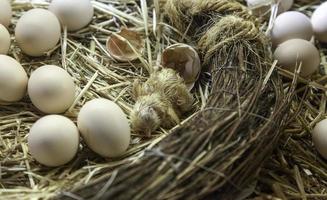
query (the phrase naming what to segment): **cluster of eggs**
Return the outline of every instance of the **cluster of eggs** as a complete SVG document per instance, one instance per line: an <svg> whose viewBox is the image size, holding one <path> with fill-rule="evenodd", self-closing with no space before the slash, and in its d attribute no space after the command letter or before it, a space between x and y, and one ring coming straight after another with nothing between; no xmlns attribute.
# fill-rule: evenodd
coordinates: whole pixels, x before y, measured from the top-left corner
<svg viewBox="0 0 327 200"><path fill-rule="evenodd" d="M10 24L12 12L10 3L6 0L0 0L0 55L0 90L0 104L9 104L21 100L25 95L27 91L29 97L34 106L47 115L38 120L31 128L28 137L28 144L31 155L39 162L48 166L57 166L65 164L74 158L79 148L80 133L86 144L95 152L104 157L114 157L121 156L128 148L130 141L131 133L129 123L127 118L123 111L116 103L109 100L100 98L89 101L82 107L78 115L76 127L74 122L67 118L59 114L66 112L74 103L76 90L76 86L73 79L66 70L60 67L52 65L48 65L42 66L33 71L29 78L23 67L18 61L11 57L6 55L10 47L10 35L7 28ZM41 56L56 46L60 39L61 33L61 24L66 27L68 31L75 31L84 27L89 24L93 17L93 7L90 0L82 0L78 3L74 0L54 0L50 3L49 10L41 9L32 9L23 14L16 24L15 31L15 39L22 52L30 56Z"/></svg>

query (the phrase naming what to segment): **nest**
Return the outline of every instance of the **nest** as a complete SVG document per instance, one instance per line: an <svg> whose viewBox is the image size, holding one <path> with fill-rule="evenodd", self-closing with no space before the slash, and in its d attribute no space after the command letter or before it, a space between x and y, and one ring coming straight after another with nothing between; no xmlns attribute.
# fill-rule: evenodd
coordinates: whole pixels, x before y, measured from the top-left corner
<svg viewBox="0 0 327 200"><path fill-rule="evenodd" d="M28 98L12 105L0 106L0 196L5 199L47 199L56 197L67 199L243 199L252 194L265 198L267 194L281 198L326 198L327 166L317 154L312 146L309 133L315 123L324 116L326 100L324 83L326 79L318 75L312 81L299 78L300 86L295 89L294 82L282 83L282 77L292 77L296 76L277 68L271 57L268 40L261 30L264 26L254 18L245 7L235 1L223 0L208 1L170 0L166 2L126 1L112 1L101 0L93 2L96 12L95 18L90 26L76 33L63 32L61 42L58 46L42 58L32 59L22 54L14 42L9 54L19 60L29 74L36 68L46 64L60 65L70 73L79 89L74 105L64 114L75 121L79 110L86 101L99 97L103 97L117 102L128 115L132 112L135 101L133 97L133 84L136 80L145 82L160 63L160 55L165 47L180 42L191 44L200 52L204 69L192 93L195 99L194 110L182 116L182 121L175 127L169 130L161 127L147 139L137 133L132 134L132 143L129 149L122 157L115 159L105 159L98 156L82 144L75 159L65 166L54 168L47 168L39 164L28 154L27 143L27 134L33 123L43 115L33 106ZM108 36L118 31L123 27L128 27L142 34L146 41L147 52L134 63L117 63L112 60L105 48L105 43ZM13 25L23 12L34 7L47 7L47 3L13 3L15 19ZM308 12L312 11L308 2L303 1L295 7L305 6ZM106 6L109 1L113 6Z"/></svg>

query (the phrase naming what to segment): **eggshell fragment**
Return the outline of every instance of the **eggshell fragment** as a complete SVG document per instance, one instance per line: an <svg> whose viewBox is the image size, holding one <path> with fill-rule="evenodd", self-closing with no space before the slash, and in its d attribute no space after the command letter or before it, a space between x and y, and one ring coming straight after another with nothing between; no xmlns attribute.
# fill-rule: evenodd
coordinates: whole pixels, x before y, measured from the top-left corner
<svg viewBox="0 0 327 200"><path fill-rule="evenodd" d="M0 102L14 102L18 101L23 98L26 92L27 85L28 79L27 75L23 67L14 59L8 56L4 55L0 55Z"/></svg>
<svg viewBox="0 0 327 200"><path fill-rule="evenodd" d="M115 59L119 61L125 62L129 62L135 60L139 57L139 54L142 54L144 50L144 41L140 35L140 34L134 31L124 28L118 33L114 34L108 38L106 46L107 46L108 53Z"/></svg>
<svg viewBox="0 0 327 200"><path fill-rule="evenodd" d="M197 80L200 74L201 70L201 64L199 56L197 52L191 46L184 44L179 43L170 46L165 49L162 54L162 66L166 68L170 68L176 70L179 74L185 81L186 84L191 86L192 87Z"/></svg>
<svg viewBox="0 0 327 200"><path fill-rule="evenodd" d="M47 10L43 9L33 9L26 12L18 21L16 26L15 33L16 40L19 46L25 54L32 56L41 56L51 50L56 46L60 39L61 30L60 27L60 23L56 16L51 12Z"/></svg>
<svg viewBox="0 0 327 200"><path fill-rule="evenodd" d="M327 159L327 119L325 119L316 124L316 125L313 130L312 136L313 142L318 152L326 159Z"/></svg>
<svg viewBox="0 0 327 200"><path fill-rule="evenodd" d="M313 30L310 19L305 15L299 12L295 11L289 11L284 13L283 13L276 18L271 34L271 37L273 45L276 46L287 40L292 39L298 38L299 39L309 40L312 38L313 34Z"/></svg>
<svg viewBox="0 0 327 200"><path fill-rule="evenodd" d="M9 50L11 41L9 32L8 31L4 26L0 24L0 54L7 54Z"/></svg>
<svg viewBox="0 0 327 200"><path fill-rule="evenodd" d="M315 35L318 40L322 42L327 43L327 2L321 4L314 12L311 19L312 24Z"/></svg>
<svg viewBox="0 0 327 200"><path fill-rule="evenodd" d="M78 127L82 136L89 148L100 155L104 157L114 157L121 156L127 149L129 145L131 136L129 123L124 113L120 107L115 103L109 100L103 99L95 99L86 103L82 108L78 116Z"/></svg>
<svg viewBox="0 0 327 200"><path fill-rule="evenodd" d="M51 65L46 65L37 69L32 73L28 83L28 93L32 102L37 108L46 113L56 114L65 112L72 104L75 98L75 85L73 80L71 76L63 69L57 66Z"/></svg>
<svg viewBox="0 0 327 200"><path fill-rule="evenodd" d="M278 60L278 64L284 68L292 72L301 64L301 70L300 75L304 77L308 76L312 74L319 68L320 62L320 57L318 49L310 42L302 39L293 39L285 42L279 45L275 51L274 54L275 59Z"/></svg>
<svg viewBox="0 0 327 200"><path fill-rule="evenodd" d="M90 0L79 0L78 2L75 0L52 0L52 1L49 6L49 10L55 14L61 22L63 25L67 26L67 30L70 31L75 31L80 29L88 25L92 19L94 13L94 9L92 5Z"/></svg>
<svg viewBox="0 0 327 200"><path fill-rule="evenodd" d="M3 26L8 27L10 25L12 16L12 10L9 0L0 0L0 24L5 25Z"/></svg>
<svg viewBox="0 0 327 200"><path fill-rule="evenodd" d="M40 119L34 124L30 130L28 137L28 143L29 151L34 158L39 162L44 165L53 167L63 165L67 163L72 160L75 156L78 150L79 140L79 135L78 130L75 124L69 119L63 116L55 115L50 115L44 117Z"/></svg>

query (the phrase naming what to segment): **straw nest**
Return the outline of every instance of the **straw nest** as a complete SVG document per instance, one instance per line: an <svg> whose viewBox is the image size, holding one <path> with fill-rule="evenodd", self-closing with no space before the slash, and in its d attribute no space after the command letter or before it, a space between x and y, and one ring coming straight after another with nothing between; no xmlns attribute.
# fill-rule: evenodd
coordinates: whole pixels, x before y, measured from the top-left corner
<svg viewBox="0 0 327 200"><path fill-rule="evenodd" d="M324 117L326 100L325 91L326 75L315 75L312 80L298 79L299 85L293 93L294 85L291 81L283 84L277 73L277 68L271 59L268 40L259 29L265 29L266 25L262 25L239 4L229 0L205 1L185 1L169 0L165 8L167 16L162 8L164 1L131 1L99 0L94 2L96 13L95 18L90 26L76 33L67 33L63 31L61 42L58 46L42 58L32 59L23 55L14 43L9 54L19 60L29 74L35 69L45 64L53 64L61 66L73 76L78 88L78 95L74 104L65 115L76 121L78 111L85 102L97 97L103 97L116 101L128 115L133 109L132 87L134 80L146 81L152 71L160 62L160 55L165 47L178 42L184 42L195 46L201 54L205 69L193 92L196 101L193 112L187 114L179 125L170 130L161 128L150 137L145 139L141 135L133 134L131 146L123 157L113 160L99 157L82 144L79 153L74 160L65 166L54 168L47 168L38 164L28 153L27 144L27 134L32 124L43 115L30 102L28 98L18 103L0 107L0 199L47 199L57 197L71 199L95 198L130 199L154 199L211 198L228 199L245 198L251 194L258 198L327 199L327 167L325 161L320 158L314 149L310 137L310 132L315 123ZM147 51L136 63L116 63L108 54L105 48L105 42L108 36L119 31L121 27L128 27L142 34L146 42ZM14 24L23 12L34 7L47 7L47 3L22 3L14 2ZM311 14L312 8L320 2L301 0L293 7ZM292 78L296 75L279 69L279 75ZM327 67L326 61L324 56L327 50L321 47L322 63Z"/></svg>

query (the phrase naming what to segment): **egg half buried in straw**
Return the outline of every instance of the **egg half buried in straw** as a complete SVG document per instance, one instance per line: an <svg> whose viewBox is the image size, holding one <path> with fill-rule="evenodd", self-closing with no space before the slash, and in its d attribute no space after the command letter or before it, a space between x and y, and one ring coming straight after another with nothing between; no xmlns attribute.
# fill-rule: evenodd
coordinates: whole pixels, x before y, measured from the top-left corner
<svg viewBox="0 0 327 200"><path fill-rule="evenodd" d="M78 127L82 136L89 148L100 155L104 157L117 157L122 155L127 149L130 143L131 132L130 128L129 123L125 114L119 106L115 103L109 100L105 99L95 99L86 103L82 108L78 116Z"/></svg>
<svg viewBox="0 0 327 200"><path fill-rule="evenodd" d="M23 67L14 59L8 56L4 55L0 55L0 102L5 103L9 103L18 101L24 97L26 92L27 85L28 79L27 75Z"/></svg>
<svg viewBox="0 0 327 200"><path fill-rule="evenodd" d="M320 61L320 55L318 50L311 42L301 39L292 39L283 43L278 46L274 53L274 57L278 62L279 65L291 72L294 72L296 68L301 65L301 69L300 76L306 77L312 74L319 69Z"/></svg>
<svg viewBox="0 0 327 200"><path fill-rule="evenodd" d="M0 24L1 24L7 27L10 25L12 16L12 9L10 3L10 1L8 0L0 0Z"/></svg>
<svg viewBox="0 0 327 200"><path fill-rule="evenodd" d="M52 114L56 114L65 112L73 103L75 99L75 85L73 80L71 76L63 69L57 66L51 65L46 65L37 69L32 73L28 83L28 93L30 98L32 102L37 108L43 112Z"/></svg>
<svg viewBox="0 0 327 200"><path fill-rule="evenodd" d="M42 9L33 9L28 11L18 20L15 31L15 36L18 44L24 53L30 56L41 56L51 50L56 46L60 39L61 31L60 27L60 23L56 16L48 10Z"/></svg>
<svg viewBox="0 0 327 200"><path fill-rule="evenodd" d="M325 119L316 124L316 125L313 130L312 136L313 142L318 152L326 159L327 159L327 119Z"/></svg>
<svg viewBox="0 0 327 200"><path fill-rule="evenodd" d="M55 14L64 26L67 26L67 30L70 31L75 31L80 29L88 25L91 21L93 17L94 11L94 9L92 5L90 0L77 0L79 1L73 0L52 0L52 1L49 6L49 10Z"/></svg>
<svg viewBox="0 0 327 200"><path fill-rule="evenodd" d="M313 34L313 30L310 19L305 15L299 12L295 11L289 11L284 13L283 13L277 17L274 23L274 25L272 29L271 35L273 46L276 46L287 40L292 39L298 38L299 39L309 40L312 38Z"/></svg>
<svg viewBox="0 0 327 200"><path fill-rule="evenodd" d="M0 24L0 54L7 54L9 50L11 41L10 35L8 31L5 26L4 26Z"/></svg>
<svg viewBox="0 0 327 200"><path fill-rule="evenodd" d="M327 43L327 2L321 4L314 12L311 19L312 24L315 35L318 40L322 42Z"/></svg>
<svg viewBox="0 0 327 200"><path fill-rule="evenodd" d="M170 68L176 70L179 74L185 81L186 85L191 89L193 88L194 84L197 80L199 77L201 70L201 64L200 59L198 54L191 46L184 44L179 43L170 46L165 49L162 54L162 66L166 68Z"/></svg>
<svg viewBox="0 0 327 200"><path fill-rule="evenodd" d="M247 4L247 5L253 12L253 14L258 16L268 14L271 8L271 5L273 0L246 0ZM294 2L294 0L280 0L279 2L278 13L281 13L291 9L292 6Z"/></svg>
<svg viewBox="0 0 327 200"><path fill-rule="evenodd" d="M28 143L29 151L34 158L39 162L44 165L52 167L63 165L67 163L72 160L75 156L78 150L79 140L79 133L77 128L75 124L69 119L63 116L55 115L50 115L44 117L40 119L32 126L28 135Z"/></svg>
<svg viewBox="0 0 327 200"><path fill-rule="evenodd" d="M108 53L115 59L119 61L125 62L129 62L135 60L141 56L144 50L144 41L140 34L137 32L124 28L118 33L114 34L113 34L108 38L106 46L107 46Z"/></svg>

